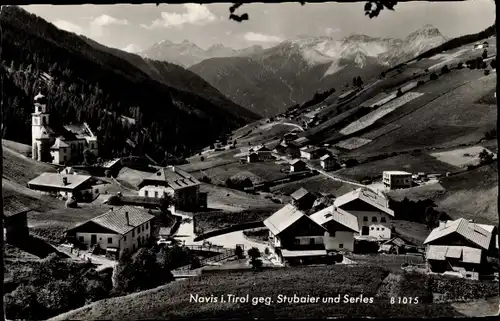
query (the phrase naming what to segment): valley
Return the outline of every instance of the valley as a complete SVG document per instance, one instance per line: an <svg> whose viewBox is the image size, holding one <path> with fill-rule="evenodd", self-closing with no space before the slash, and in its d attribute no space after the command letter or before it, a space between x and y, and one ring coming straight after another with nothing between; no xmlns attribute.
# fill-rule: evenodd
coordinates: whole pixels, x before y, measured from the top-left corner
<svg viewBox="0 0 500 321"><path fill-rule="evenodd" d="M222 43L203 48L189 41L161 41L135 54L109 47L87 37L63 30L20 7L8 6L2 10L2 74L5 89L2 147L2 185L6 250L6 315L8 319L33 319L35 315L51 320L194 318L349 316L377 317L464 316L474 311L489 314L498 296L498 180L496 33L493 28L459 38L447 38L435 27L427 24L401 38L352 34L348 36L296 36L271 46L249 45L237 50ZM373 304L298 304L278 303L279 295L324 298L343 297L373 300ZM168 16L162 13L164 30L181 30L189 15ZM211 300L230 294L255 298L248 303ZM390 304L388 297L418 297L419 304ZM198 18L207 24L218 19L200 11ZM91 133L86 135L68 130L81 126ZM153 24L140 32L154 32ZM204 299L193 303L190 294Z"/></svg>

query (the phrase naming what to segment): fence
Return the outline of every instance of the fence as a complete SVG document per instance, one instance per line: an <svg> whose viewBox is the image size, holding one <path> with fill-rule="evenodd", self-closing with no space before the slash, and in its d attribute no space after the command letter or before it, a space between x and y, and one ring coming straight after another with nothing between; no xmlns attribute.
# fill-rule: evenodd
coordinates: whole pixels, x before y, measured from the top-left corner
<svg viewBox="0 0 500 321"><path fill-rule="evenodd" d="M211 249L220 253L218 255L206 258L200 260L201 267L208 265L211 263L218 262L231 257L235 256L235 250L221 247L213 246L209 247L205 246L186 246L190 249L195 250L205 250ZM175 269L171 272L174 274L180 274L187 275L185 274L193 275L197 274L191 269L191 265L186 265Z"/></svg>

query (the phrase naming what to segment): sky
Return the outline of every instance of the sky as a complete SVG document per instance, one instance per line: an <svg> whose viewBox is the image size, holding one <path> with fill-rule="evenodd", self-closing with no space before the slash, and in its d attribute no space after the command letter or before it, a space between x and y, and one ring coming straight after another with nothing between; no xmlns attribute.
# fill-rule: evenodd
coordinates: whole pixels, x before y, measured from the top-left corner
<svg viewBox="0 0 500 321"><path fill-rule="evenodd" d="M365 2L355 3L307 3L303 6L297 2L293 3L270 4L260 3L245 4L236 11L237 14L248 12L250 19L241 23L228 19L230 3L224 4L147 4L137 5L127 4L105 5L37 5L23 6L26 10L43 18L62 29L84 35L104 45L134 52L143 50L160 41L167 40L177 43L188 40L205 49L214 44L222 44L237 49L243 48L258 44L267 47L274 45L284 40L296 38L300 36L328 36L338 39L354 34L362 34L377 37L401 38L429 23L438 28L444 36L449 38L481 31L495 22L495 5L493 0L470 0L463 2L427 2L421 1L398 3L393 11L383 10L377 18L371 19L364 15Z"/></svg>

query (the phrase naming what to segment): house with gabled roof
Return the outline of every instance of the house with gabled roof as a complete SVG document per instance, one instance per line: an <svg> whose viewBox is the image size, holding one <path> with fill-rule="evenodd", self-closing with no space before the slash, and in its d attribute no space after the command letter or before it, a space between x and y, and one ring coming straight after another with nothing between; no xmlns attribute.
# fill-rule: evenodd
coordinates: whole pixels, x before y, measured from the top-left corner
<svg viewBox="0 0 500 321"><path fill-rule="evenodd" d="M320 165L325 171L329 171L333 170L338 167L338 165L337 161L334 156L329 153L328 153L320 157Z"/></svg>
<svg viewBox="0 0 500 321"><path fill-rule="evenodd" d="M352 251L353 247L354 233L358 232L358 226L356 216L335 208L331 206L309 216L298 208L292 204L288 204L264 221L264 225L269 229L269 242L270 246L278 256L282 262L294 263L300 260L302 261L317 262L328 258L329 254L334 253L348 251Z"/></svg>
<svg viewBox="0 0 500 321"><path fill-rule="evenodd" d="M290 172L296 172L305 171L307 167L305 162L299 159L295 159L295 160L290 161Z"/></svg>
<svg viewBox="0 0 500 321"><path fill-rule="evenodd" d="M139 185L139 196L147 198L156 198L158 199L167 197L167 195L174 199L175 208L182 210L195 210L206 207L207 197L207 193L200 193L200 182L190 174L173 166L170 166L159 169L157 172L143 180Z"/></svg>
<svg viewBox="0 0 500 321"><path fill-rule="evenodd" d="M21 240L29 235L29 230L27 224L27 214L31 209L18 200L17 197L12 195L4 198L3 203L4 207L3 208L4 236L4 240L10 243L14 243L19 240Z"/></svg>
<svg viewBox="0 0 500 321"><path fill-rule="evenodd" d="M28 188L44 193L56 195L60 195L65 199L69 199L73 198L78 201L93 201L99 194L99 190L94 188L98 183L96 179L89 175L80 175L64 171L59 173L51 173L47 172L40 175L27 183Z"/></svg>
<svg viewBox="0 0 500 321"><path fill-rule="evenodd" d="M482 272L488 253L498 252L498 247L496 227L491 225L479 224L461 218L453 221L440 222L439 226L432 230L424 242L426 246L426 256L429 269L434 272L456 271L461 273L474 272Z"/></svg>
<svg viewBox="0 0 500 321"><path fill-rule="evenodd" d="M306 190L305 188L301 187L301 188L297 190L291 194L289 195L291 196L293 205L302 210L306 210L311 209L314 203L317 198L314 194Z"/></svg>
<svg viewBox="0 0 500 321"><path fill-rule="evenodd" d="M108 253L112 253L117 256L122 251L126 249L132 252L146 244L151 237L152 233L154 215L149 214L147 210L136 207L128 206L122 206L124 207L112 208L107 212L91 219L67 231L67 237L75 243L89 247L97 246Z"/></svg>
<svg viewBox="0 0 500 321"><path fill-rule="evenodd" d="M339 251L353 251L354 247L354 237L355 233L359 233L359 229L357 217L347 212L332 205L309 216L314 222L321 226L326 230L323 239L325 250L330 251L334 250Z"/></svg>
<svg viewBox="0 0 500 321"><path fill-rule="evenodd" d="M387 198L381 194L365 188L359 188L350 192L340 196L335 200L334 205L343 210L356 216L360 227L360 232L357 238L372 240L391 239L391 222L394 217L394 211L389 208L389 203Z"/></svg>

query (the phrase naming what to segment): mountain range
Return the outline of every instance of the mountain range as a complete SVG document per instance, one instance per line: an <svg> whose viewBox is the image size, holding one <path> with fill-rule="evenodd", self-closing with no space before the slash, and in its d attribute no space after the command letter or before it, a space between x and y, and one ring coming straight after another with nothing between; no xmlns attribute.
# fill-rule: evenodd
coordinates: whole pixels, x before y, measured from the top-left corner
<svg viewBox="0 0 500 321"><path fill-rule="evenodd" d="M172 63L149 60L117 49L107 47L87 38L57 28L43 19L16 6L4 6L0 16L2 28L2 63L0 70L3 80L4 124L6 124L5 138L31 145L31 119L33 97L41 90L50 100L51 124L78 122L86 122L97 131L100 141L100 155L104 157L146 153L160 163L167 153L178 155L188 155L212 142L231 130L259 118L259 116L231 101L196 74ZM136 120L136 126L123 126L122 115ZM42 75L49 75L52 80L50 84L45 84Z"/></svg>
<svg viewBox="0 0 500 321"><path fill-rule="evenodd" d="M436 28L430 25L424 27L410 34L404 39L376 38L364 35L352 35L339 40L328 37L303 37L282 42L276 46L244 56L220 57L208 59L188 68L199 75L232 100L258 114L267 117L283 112L292 105L301 103L313 97L315 93L322 92L334 88L338 90L352 83L352 78L359 76L365 80L376 76L387 67L412 59L423 52L439 45L447 40Z"/></svg>
<svg viewBox="0 0 500 321"><path fill-rule="evenodd" d="M219 57L224 57L247 56L261 52L265 49L261 46L257 45L242 49L233 49L222 44L215 44L205 50L193 43L185 39L182 43L174 43L168 40L163 40L142 51L138 52L139 55L153 60L166 61L188 68L204 60Z"/></svg>

